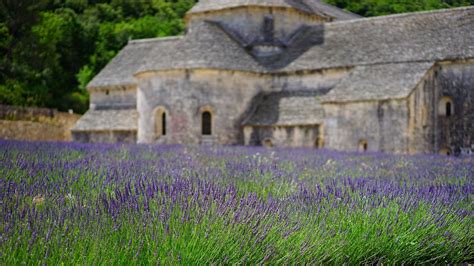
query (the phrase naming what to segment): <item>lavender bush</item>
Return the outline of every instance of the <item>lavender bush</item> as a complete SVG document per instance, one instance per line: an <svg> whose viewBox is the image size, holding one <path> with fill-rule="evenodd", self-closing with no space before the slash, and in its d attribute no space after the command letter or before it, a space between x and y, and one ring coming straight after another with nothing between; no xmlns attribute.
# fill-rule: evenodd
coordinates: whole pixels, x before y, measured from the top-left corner
<svg viewBox="0 0 474 266"><path fill-rule="evenodd" d="M474 159L433 156L410 156L340 153L307 149L273 149L228 147L144 146L34 143L1 141L0 146L0 234L0 265L35 264L183 264L294 264L359 264L474 263L473 197L474 189Z"/></svg>

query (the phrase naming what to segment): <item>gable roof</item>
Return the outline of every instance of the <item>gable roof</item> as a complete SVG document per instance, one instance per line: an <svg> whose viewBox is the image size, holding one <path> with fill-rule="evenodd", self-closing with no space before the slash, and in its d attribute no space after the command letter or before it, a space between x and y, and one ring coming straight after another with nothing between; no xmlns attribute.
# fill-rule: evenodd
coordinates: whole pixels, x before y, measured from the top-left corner
<svg viewBox="0 0 474 266"><path fill-rule="evenodd" d="M339 83L327 94L321 97L322 103L333 102L347 102L373 100L399 99L408 97L409 95L427 73L434 64L429 62L427 63L412 63L390 64L362 66L357 67Z"/></svg>
<svg viewBox="0 0 474 266"><path fill-rule="evenodd" d="M270 7L291 8L305 13L317 15L325 17L329 17L335 20L342 20L360 18L360 16L323 3L319 0L218 0L220 1L212 0L200 0L188 13L187 15L206 12L216 11L247 6Z"/></svg>
<svg viewBox="0 0 474 266"><path fill-rule="evenodd" d="M474 7L461 8L437 11L388 16L330 23L325 24L325 39L322 45L314 46L299 58L290 64L284 71L292 71L350 66L387 63L446 60L451 59L465 59L474 57Z"/></svg>
<svg viewBox="0 0 474 266"><path fill-rule="evenodd" d="M284 126L307 125L313 125L322 124L324 117L324 110L321 105L319 98L319 95L325 94L325 91L283 91L279 92L275 92L264 95L261 100L256 106L255 110L251 116L241 124L243 125L260 126Z"/></svg>
<svg viewBox="0 0 474 266"><path fill-rule="evenodd" d="M79 120L71 130L74 131L136 131L138 128L138 111L134 109L128 109L124 110L90 110L85 113Z"/></svg>
<svg viewBox="0 0 474 266"><path fill-rule="evenodd" d="M98 75L94 77L92 81L88 84L87 88L93 88L115 86L125 86L136 85L132 75L138 70L142 63L148 55L152 48L156 48L170 46L181 39L181 37L170 37L172 38L147 39L135 41L131 41L107 64L105 68L100 71Z"/></svg>
<svg viewBox="0 0 474 266"><path fill-rule="evenodd" d="M231 38L221 28L206 22L200 22L183 37L134 41L130 42L90 83L88 87L134 84L133 73L174 69L188 69L205 68L244 71L262 73L279 73L370 65L377 64L389 64L415 62L432 62L444 60L474 58L474 6L445 10L406 14L337 22L322 24L323 43L314 46L291 63L280 69L269 69L259 64L244 48Z"/></svg>
<svg viewBox="0 0 474 266"><path fill-rule="evenodd" d="M244 48L234 41L224 32L219 27L207 22L198 22L186 36L178 41L158 46L154 46L146 58L136 72L136 74L142 72L163 70L208 68L245 71L254 72L264 72L265 68L259 65Z"/></svg>

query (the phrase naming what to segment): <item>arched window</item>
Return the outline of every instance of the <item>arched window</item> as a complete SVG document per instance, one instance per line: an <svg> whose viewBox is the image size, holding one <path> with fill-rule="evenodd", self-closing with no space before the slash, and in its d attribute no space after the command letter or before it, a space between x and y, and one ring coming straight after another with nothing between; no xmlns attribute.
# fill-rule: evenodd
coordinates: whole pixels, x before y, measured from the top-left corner
<svg viewBox="0 0 474 266"><path fill-rule="evenodd" d="M452 114L452 104L451 102L447 102L446 105L446 117L450 117Z"/></svg>
<svg viewBox="0 0 474 266"><path fill-rule="evenodd" d="M368 142L365 140L360 140L359 143L359 152L367 152L368 150Z"/></svg>
<svg viewBox="0 0 474 266"><path fill-rule="evenodd" d="M440 116L450 117L454 115L454 106L452 98L447 96L445 96L441 98L439 105L438 111Z"/></svg>
<svg viewBox="0 0 474 266"><path fill-rule="evenodd" d="M166 136L167 132L167 113L165 109L160 107L155 110L155 122L154 120L155 126L155 135L157 139L163 136Z"/></svg>
<svg viewBox="0 0 474 266"><path fill-rule="evenodd" d="M211 112L207 111L203 111L205 112L202 112L202 135L212 135L212 116Z"/></svg>
<svg viewBox="0 0 474 266"><path fill-rule="evenodd" d="M164 136L165 136L167 132L166 133L167 127L166 129L167 123L166 116L166 112L164 112L163 111L161 120L162 125L161 132L162 130L161 134Z"/></svg>

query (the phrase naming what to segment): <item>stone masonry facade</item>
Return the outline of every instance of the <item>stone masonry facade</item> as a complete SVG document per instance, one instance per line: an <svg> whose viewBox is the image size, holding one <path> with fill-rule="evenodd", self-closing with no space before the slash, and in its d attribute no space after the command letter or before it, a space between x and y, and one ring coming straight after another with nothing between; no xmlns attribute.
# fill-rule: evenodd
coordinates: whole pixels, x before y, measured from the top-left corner
<svg viewBox="0 0 474 266"><path fill-rule="evenodd" d="M81 118L72 131L74 140L86 142L120 142L158 144L202 144L247 145L274 147L308 147L347 151L401 153L433 153L452 154L471 153L474 146L474 7L371 18L363 18L315 0L297 1L280 1L276 0L254 1L231 0L217 1L201 0L186 16L186 32L185 36L131 41L88 85L91 96L90 110Z"/></svg>

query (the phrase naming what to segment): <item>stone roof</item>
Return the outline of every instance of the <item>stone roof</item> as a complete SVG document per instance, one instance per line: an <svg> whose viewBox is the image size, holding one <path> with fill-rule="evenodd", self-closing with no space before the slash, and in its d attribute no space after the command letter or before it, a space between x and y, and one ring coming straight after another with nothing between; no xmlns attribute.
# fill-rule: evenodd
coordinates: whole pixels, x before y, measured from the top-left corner
<svg viewBox="0 0 474 266"><path fill-rule="evenodd" d="M264 72L265 68L258 64L246 50L232 39L218 27L212 24L205 22L198 22L191 32L187 33L186 37L174 42L170 42L162 46L154 46L147 57L137 71L138 72L179 69L206 68L246 71L253 72Z"/></svg>
<svg viewBox="0 0 474 266"><path fill-rule="evenodd" d="M73 128L72 131L136 131L138 128L138 112L134 109L128 109L126 110L90 110L83 115Z"/></svg>
<svg viewBox="0 0 474 266"><path fill-rule="evenodd" d="M284 126L307 125L311 125L322 124L324 117L324 110L321 105L319 98L319 96L326 92L321 90L322 91L286 91L270 93L262 96L262 98L256 106L256 109L250 117L242 123L243 125L260 126Z"/></svg>
<svg viewBox="0 0 474 266"><path fill-rule="evenodd" d="M474 58L474 6L454 9L342 21L323 24L322 32L323 40L321 44L315 45L292 62L280 69L270 69L258 63L243 46L229 36L219 27L211 23L201 22L183 37L162 40L158 39L134 42L130 42L89 85L89 87L116 85L133 84L132 73L176 69L218 69L244 71L262 73L291 72L377 64L384 64L410 62L433 62L442 60Z"/></svg>
<svg viewBox="0 0 474 266"><path fill-rule="evenodd" d="M324 43L313 47L281 71L291 71L330 68L372 64L404 62L429 61L474 58L474 6L454 9L387 16L329 23L325 24Z"/></svg>
<svg viewBox="0 0 474 266"><path fill-rule="evenodd" d="M133 75L141 65L143 61L148 55L152 49L167 49L182 38L180 37L170 37L172 38L147 39L135 41L131 41L107 64L105 68L101 70L99 74L88 84L88 88L108 87L115 86L135 86Z"/></svg>
<svg viewBox="0 0 474 266"><path fill-rule="evenodd" d="M378 65L358 66L327 94L321 97L322 103L331 102L344 102L374 100L399 99L408 97L433 65L433 63L403 63L399 64L388 64Z"/></svg>
<svg viewBox="0 0 474 266"><path fill-rule="evenodd" d="M303 70L313 70L362 65L387 63L427 61L474 58L474 6L455 9L362 19L329 23L324 24L324 40L322 44L314 46L286 67L276 70L268 69L258 64L238 43L234 41L215 25L209 24L203 22L178 43L172 43L164 50L162 46L154 50L146 64L141 66L140 71L182 68L215 68L268 73L273 72L291 72Z"/></svg>
<svg viewBox="0 0 474 266"><path fill-rule="evenodd" d="M200 0L188 13L188 15L198 13L208 12L247 6L271 7L290 8L309 14L315 14L320 16L333 18L335 20L343 20L361 18L358 15L345 11L333 6L325 4L319 0L216 0Z"/></svg>

